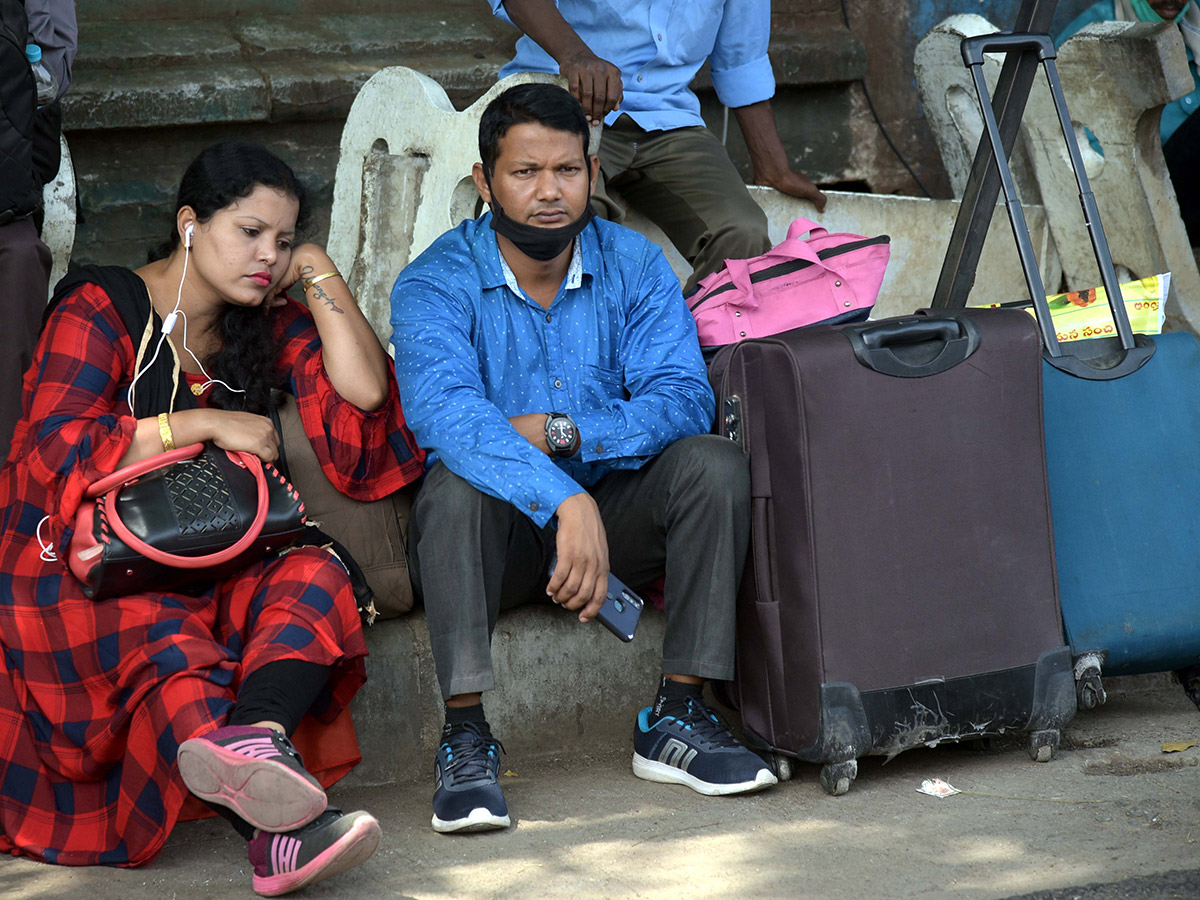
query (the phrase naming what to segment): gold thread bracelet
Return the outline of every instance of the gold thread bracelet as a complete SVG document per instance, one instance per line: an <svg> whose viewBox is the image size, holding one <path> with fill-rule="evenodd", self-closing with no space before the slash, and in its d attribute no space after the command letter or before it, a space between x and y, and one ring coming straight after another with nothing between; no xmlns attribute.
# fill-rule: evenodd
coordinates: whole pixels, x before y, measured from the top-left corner
<svg viewBox="0 0 1200 900"><path fill-rule="evenodd" d="M321 281L334 276L340 276L340 272L336 271L331 271L306 279L302 279L303 289L306 291Z"/></svg>
<svg viewBox="0 0 1200 900"><path fill-rule="evenodd" d="M164 412L157 415L158 420L159 432L164 452L168 452L175 449L172 432L169 424L168 413Z"/></svg>

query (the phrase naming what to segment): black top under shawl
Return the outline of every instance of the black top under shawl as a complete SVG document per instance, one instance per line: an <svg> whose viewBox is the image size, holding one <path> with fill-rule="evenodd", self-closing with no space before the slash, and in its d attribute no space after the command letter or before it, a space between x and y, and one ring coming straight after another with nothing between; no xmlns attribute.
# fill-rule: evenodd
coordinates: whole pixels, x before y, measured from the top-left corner
<svg viewBox="0 0 1200 900"><path fill-rule="evenodd" d="M96 284L105 291L124 322L136 354L148 324L152 322L153 330L145 355L146 362L153 356L161 334L162 320L153 307L146 285L138 275L125 267L88 265L72 270L59 281L43 317L43 330L52 312L63 299L80 286L89 283ZM163 346L152 364L137 381L133 414L137 418L150 417L169 410L196 408L198 404L181 372L172 406L171 394L177 370L175 355L164 339Z"/></svg>

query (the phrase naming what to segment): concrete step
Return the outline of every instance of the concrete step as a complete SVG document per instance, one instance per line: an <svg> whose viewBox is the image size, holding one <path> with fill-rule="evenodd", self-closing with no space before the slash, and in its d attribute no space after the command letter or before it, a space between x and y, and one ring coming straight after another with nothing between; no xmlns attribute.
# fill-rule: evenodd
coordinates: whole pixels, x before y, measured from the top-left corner
<svg viewBox="0 0 1200 900"><path fill-rule="evenodd" d="M484 701L490 724L510 755L528 757L556 754L572 755L629 745L637 712L652 701L660 674L665 618L657 609L645 609L633 642L623 643L596 622L581 624L571 613L556 607L536 605L503 612L493 637L493 658L497 689L484 695ZM359 786L428 780L443 721L443 710L423 610L398 619L378 622L366 629L370 655L367 661L368 681L351 706L364 761L346 778L346 785Z"/></svg>
<svg viewBox="0 0 1200 900"><path fill-rule="evenodd" d="M645 609L634 641L625 645L596 622L585 625L558 607L534 605L502 613L492 642L497 689L484 695L484 704L493 730L512 758L568 757L629 750L636 714L652 700L659 676L666 617L655 608ZM378 622L365 630L370 654L367 663L368 681L355 700L351 709L364 759L345 780L345 786L358 787L428 781L444 718L424 612L419 610L399 619ZM1104 678L1110 705L1116 710L1142 694L1176 695L1190 706L1170 673ZM1105 708L1080 714L1077 726L1105 713ZM727 710L728 717L736 723L736 714ZM1023 747L1024 737L1011 739Z"/></svg>

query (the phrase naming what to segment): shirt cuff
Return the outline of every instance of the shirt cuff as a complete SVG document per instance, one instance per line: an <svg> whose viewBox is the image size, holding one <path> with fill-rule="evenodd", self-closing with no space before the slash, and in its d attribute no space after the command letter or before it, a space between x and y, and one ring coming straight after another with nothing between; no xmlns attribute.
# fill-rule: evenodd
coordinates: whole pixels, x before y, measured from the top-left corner
<svg viewBox="0 0 1200 900"><path fill-rule="evenodd" d="M775 92L775 82L769 57L765 54L760 58L735 68L712 71L712 80L719 100L726 106L732 108L745 106L772 98Z"/></svg>
<svg viewBox="0 0 1200 900"><path fill-rule="evenodd" d="M591 463L641 455L637 452L642 442L641 435L637 434L618 436L613 415L608 410L592 410L572 416L580 437L579 450L571 460L583 463Z"/></svg>
<svg viewBox="0 0 1200 900"><path fill-rule="evenodd" d="M526 515L540 528L544 528L554 516L560 504L569 497L585 490L557 466L553 466L553 473L547 473L546 477L539 477L522 489L509 500L514 507Z"/></svg>
<svg viewBox="0 0 1200 900"><path fill-rule="evenodd" d="M508 24L516 27L509 16L502 0L489 0L493 15Z"/></svg>

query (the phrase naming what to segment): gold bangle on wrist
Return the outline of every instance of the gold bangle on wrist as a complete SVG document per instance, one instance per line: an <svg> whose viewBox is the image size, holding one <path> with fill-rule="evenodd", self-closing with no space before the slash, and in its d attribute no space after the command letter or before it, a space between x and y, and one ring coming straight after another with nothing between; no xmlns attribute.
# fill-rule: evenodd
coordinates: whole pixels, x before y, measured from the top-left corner
<svg viewBox="0 0 1200 900"><path fill-rule="evenodd" d="M168 413L163 412L157 415L158 420L159 432L164 452L167 452L175 449L172 432L169 424Z"/></svg>
<svg viewBox="0 0 1200 900"><path fill-rule="evenodd" d="M306 279L302 279L302 285L304 290L306 291L319 282L328 278L336 276L340 276L340 272L336 271L331 271Z"/></svg>

